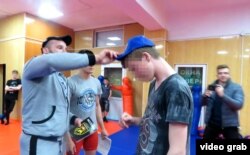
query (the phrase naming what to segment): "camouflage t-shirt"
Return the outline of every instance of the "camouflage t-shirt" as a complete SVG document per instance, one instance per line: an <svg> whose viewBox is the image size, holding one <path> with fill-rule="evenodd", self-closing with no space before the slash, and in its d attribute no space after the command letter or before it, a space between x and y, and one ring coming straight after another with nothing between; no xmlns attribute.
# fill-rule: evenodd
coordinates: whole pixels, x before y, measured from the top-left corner
<svg viewBox="0 0 250 155"><path fill-rule="evenodd" d="M155 91L155 80L150 85L148 97L148 103L143 117L140 126L139 145L138 143L136 155L166 155L169 149L169 139L168 135L169 129L169 123L175 122L180 123L188 124L190 131L193 109L193 101L191 91L187 83L182 77L177 74L173 74L161 83L161 84ZM178 135L175 137L178 138Z"/></svg>

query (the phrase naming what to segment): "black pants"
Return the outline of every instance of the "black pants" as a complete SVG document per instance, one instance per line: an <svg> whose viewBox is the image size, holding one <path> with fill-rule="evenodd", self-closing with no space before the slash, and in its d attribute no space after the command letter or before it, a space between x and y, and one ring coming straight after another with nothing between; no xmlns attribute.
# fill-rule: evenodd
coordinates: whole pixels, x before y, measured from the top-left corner
<svg viewBox="0 0 250 155"><path fill-rule="evenodd" d="M5 97L4 108L4 115L6 118L7 122L9 122L10 113L13 111L16 101L15 99L7 97Z"/></svg>
<svg viewBox="0 0 250 155"><path fill-rule="evenodd" d="M101 110L102 112L107 111L105 112L109 112L109 100L106 98L101 98L100 100Z"/></svg>
<svg viewBox="0 0 250 155"><path fill-rule="evenodd" d="M240 136L239 132L238 127L228 127L222 128L212 125L207 125L204 132L204 139L217 139L219 136L219 134L223 134L224 138L227 139L239 139L240 137Z"/></svg>
<svg viewBox="0 0 250 155"><path fill-rule="evenodd" d="M48 137L44 136L41 136L29 134L24 131L23 132L24 134L30 136L31 136L29 146L29 155L36 155L40 153L37 153L37 149L38 145L37 144L39 139L41 140L54 142L59 143L60 153L60 154L64 154L62 152L62 137L56 136L52 136Z"/></svg>

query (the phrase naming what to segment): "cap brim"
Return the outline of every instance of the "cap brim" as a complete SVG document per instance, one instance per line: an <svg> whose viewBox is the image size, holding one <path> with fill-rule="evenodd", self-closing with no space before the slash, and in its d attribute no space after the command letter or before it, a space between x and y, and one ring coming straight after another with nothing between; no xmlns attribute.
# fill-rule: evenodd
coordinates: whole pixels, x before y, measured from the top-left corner
<svg viewBox="0 0 250 155"><path fill-rule="evenodd" d="M116 60L121 61L125 58L128 54L124 52L124 53L121 54L116 57Z"/></svg>
<svg viewBox="0 0 250 155"><path fill-rule="evenodd" d="M145 46L141 47L132 49L134 50L129 49L128 51L128 49L126 50L122 53L117 56L116 60L122 61L124 59L130 54L137 49L147 47L154 47L154 44Z"/></svg>

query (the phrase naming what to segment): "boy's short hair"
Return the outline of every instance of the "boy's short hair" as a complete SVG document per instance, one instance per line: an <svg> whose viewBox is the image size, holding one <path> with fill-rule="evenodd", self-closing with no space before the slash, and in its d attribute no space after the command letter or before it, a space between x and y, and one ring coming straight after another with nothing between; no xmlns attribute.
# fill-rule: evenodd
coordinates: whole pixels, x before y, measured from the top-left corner
<svg viewBox="0 0 250 155"><path fill-rule="evenodd" d="M221 64L223 65L218 65L217 67L217 71L221 69L228 68L229 70L229 66L225 64Z"/></svg>
<svg viewBox="0 0 250 155"><path fill-rule="evenodd" d="M12 73L18 74L18 71L17 70L13 70Z"/></svg>
<svg viewBox="0 0 250 155"><path fill-rule="evenodd" d="M130 54L128 56L129 58L134 59L138 59L142 58L143 54L143 52L147 52L149 54L154 58L156 59L160 56L156 49L153 47L142 47L144 48L140 48L135 50Z"/></svg>
<svg viewBox="0 0 250 155"><path fill-rule="evenodd" d="M142 47L144 48L140 48L133 51L132 53L127 56L122 60L121 59L121 63L124 69L125 67L126 69L125 61L134 60L140 60L142 57L144 52L146 52L154 58L156 59L159 58L160 55L155 48L156 47Z"/></svg>
<svg viewBox="0 0 250 155"><path fill-rule="evenodd" d="M109 81L110 80L106 77L104 77L103 80L105 80Z"/></svg>

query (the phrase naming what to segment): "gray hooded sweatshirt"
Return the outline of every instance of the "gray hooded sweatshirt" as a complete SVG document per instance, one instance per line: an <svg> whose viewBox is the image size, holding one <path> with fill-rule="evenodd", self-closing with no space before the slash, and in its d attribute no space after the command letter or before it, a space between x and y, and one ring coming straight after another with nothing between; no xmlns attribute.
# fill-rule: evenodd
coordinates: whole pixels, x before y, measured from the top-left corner
<svg viewBox="0 0 250 155"><path fill-rule="evenodd" d="M23 72L23 77L22 81L23 87L23 96L22 119L22 129L25 133L34 135L38 135L47 137L52 136L63 136L68 129L69 125L69 120L70 116L69 111L69 103L70 93L68 86L68 82L64 75L60 72L68 70L75 69L95 64L95 59L94 55L81 54L75 53L51 53L49 54L44 54L33 58L25 64Z"/></svg>

